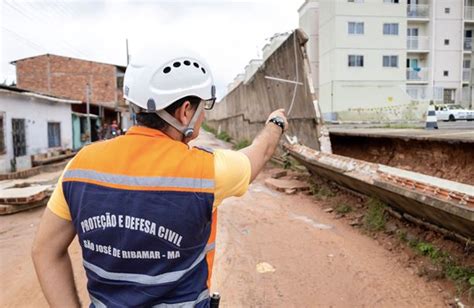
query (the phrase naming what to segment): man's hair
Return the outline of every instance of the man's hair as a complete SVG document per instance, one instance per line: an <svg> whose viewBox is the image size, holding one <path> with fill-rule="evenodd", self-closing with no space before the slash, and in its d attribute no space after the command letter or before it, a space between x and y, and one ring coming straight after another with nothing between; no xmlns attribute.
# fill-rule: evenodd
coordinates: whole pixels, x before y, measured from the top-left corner
<svg viewBox="0 0 474 308"><path fill-rule="evenodd" d="M140 112L136 114L137 125L143 126L154 129L161 130L167 129L170 125L155 113ZM174 112L186 102L184 101L189 101L193 109L196 109L199 104L201 100L198 96L187 96L186 97L179 99L169 106L165 108L165 111L174 116Z"/></svg>

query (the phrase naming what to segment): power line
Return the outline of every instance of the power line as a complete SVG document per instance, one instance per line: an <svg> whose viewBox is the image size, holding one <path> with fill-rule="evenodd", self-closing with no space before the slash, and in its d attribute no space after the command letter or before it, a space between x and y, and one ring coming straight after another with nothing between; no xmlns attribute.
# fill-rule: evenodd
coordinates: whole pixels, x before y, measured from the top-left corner
<svg viewBox="0 0 474 308"><path fill-rule="evenodd" d="M52 7L53 10L48 11L48 15L40 14L41 7L38 9L34 3L27 3L23 2L22 4L26 5L27 9L23 6L19 8L6 1L3 2L8 5L8 7L18 13L24 17L29 21L33 23L38 22L41 24L45 24L45 20L50 20L59 17L64 19L66 16L56 9ZM62 43L64 47L62 48L67 48L71 53L71 51L75 54L81 57L90 58L87 54L83 52L68 42L63 39L59 39L59 43ZM33 11L36 13L32 16L31 12L34 5ZM54 12L60 12L52 15L51 13L54 9ZM15 4L19 4L21 3L15 3Z"/></svg>
<svg viewBox="0 0 474 308"><path fill-rule="evenodd" d="M19 34L14 31L3 26L2 27L3 29L7 31L20 38L29 44L29 45L38 50L41 52L43 52L47 49L40 45Z"/></svg>

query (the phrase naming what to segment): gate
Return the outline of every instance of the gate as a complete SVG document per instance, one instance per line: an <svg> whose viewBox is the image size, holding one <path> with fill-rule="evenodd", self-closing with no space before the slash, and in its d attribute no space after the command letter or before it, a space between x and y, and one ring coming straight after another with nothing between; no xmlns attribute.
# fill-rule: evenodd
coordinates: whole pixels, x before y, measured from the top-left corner
<svg viewBox="0 0 474 308"><path fill-rule="evenodd" d="M25 119L12 119L12 131L13 143L14 155L15 157L22 156L26 155L26 147L25 126Z"/></svg>

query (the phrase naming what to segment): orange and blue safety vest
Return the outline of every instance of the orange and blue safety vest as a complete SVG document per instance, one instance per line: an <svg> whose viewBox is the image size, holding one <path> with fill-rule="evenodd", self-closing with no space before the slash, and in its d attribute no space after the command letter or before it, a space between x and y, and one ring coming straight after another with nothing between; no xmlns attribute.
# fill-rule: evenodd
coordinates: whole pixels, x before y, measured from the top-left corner
<svg viewBox="0 0 474 308"><path fill-rule="evenodd" d="M212 152L195 148L189 149L187 145L174 140L157 130L137 126L131 128L125 136L87 146L78 153L63 176L62 187L82 249L83 260L88 280L88 289L92 302L91 307L136 306L179 307L188 306L205 307L209 306L209 287L214 253L217 212L213 211L214 193L214 161Z"/></svg>

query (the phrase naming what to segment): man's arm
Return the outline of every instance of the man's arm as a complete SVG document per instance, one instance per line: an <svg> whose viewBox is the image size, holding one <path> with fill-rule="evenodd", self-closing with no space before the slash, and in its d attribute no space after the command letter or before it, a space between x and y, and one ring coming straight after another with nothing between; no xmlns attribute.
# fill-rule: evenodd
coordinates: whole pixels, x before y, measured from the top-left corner
<svg viewBox="0 0 474 308"><path fill-rule="evenodd" d="M281 136L282 136L282 130L279 126L267 121L278 116L285 120L285 131L288 126L287 120L283 109L279 109L270 114L263 130L261 131L253 141L251 145L239 151L248 156L251 166L251 172L250 183L254 180L268 161L271 158L275 151Z"/></svg>
<svg viewBox="0 0 474 308"><path fill-rule="evenodd" d="M72 222L61 218L55 214L47 207L44 213L32 247L32 258L39 281L46 298L51 307L81 307L75 286L72 267L69 255L67 250L75 235L75 230Z"/></svg>

